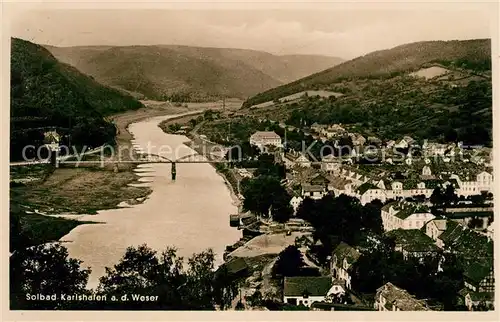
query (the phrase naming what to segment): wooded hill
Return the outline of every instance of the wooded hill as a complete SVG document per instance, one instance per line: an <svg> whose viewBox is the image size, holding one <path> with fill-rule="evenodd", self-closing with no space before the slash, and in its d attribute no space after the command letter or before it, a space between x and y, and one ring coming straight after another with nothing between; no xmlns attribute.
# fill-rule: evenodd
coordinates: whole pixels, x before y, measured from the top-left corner
<svg viewBox="0 0 500 322"><path fill-rule="evenodd" d="M347 61L336 66L258 94L248 99L243 106L247 107L269 101L305 90L321 88L327 88L331 85L345 80L390 78L417 70L424 64L434 62L462 68L484 71L491 71L491 39L478 39L477 40L453 41L429 41L412 43L399 46L386 50L376 51L360 57Z"/></svg>
<svg viewBox="0 0 500 322"><path fill-rule="evenodd" d="M468 40L466 41L443 41L423 42L405 45L388 50L375 52L294 82L257 95L244 103L250 114L302 127L317 123L324 124L341 123L362 134L376 136L387 140L400 138L406 134L416 138L448 142L463 141L473 144L491 144L492 116L492 97L490 40ZM250 108L256 104L269 101L276 101L281 97L305 90L313 89L340 92L344 94L337 98L306 97L263 108ZM433 67L442 73L432 77L421 76Z"/></svg>
<svg viewBox="0 0 500 322"><path fill-rule="evenodd" d="M44 128L55 126L60 134L71 134L72 144L79 145L98 146L107 142L113 142L116 131L114 125L104 120L105 116L126 110L139 108L143 105L132 97L124 94L117 90L102 85L70 66L59 62L51 53L41 46L21 39L12 38L11 45L11 159L20 159L23 146L28 145L42 145Z"/></svg>
<svg viewBox="0 0 500 322"><path fill-rule="evenodd" d="M45 46L56 58L75 67L105 84L127 90L140 98L177 101L206 101L217 100L223 96L245 99L249 96L297 79L336 65L344 60L336 57L305 55L287 55L281 56L259 51L242 49L197 47L170 45L158 45L154 46L121 46L117 47L103 46L71 47Z"/></svg>

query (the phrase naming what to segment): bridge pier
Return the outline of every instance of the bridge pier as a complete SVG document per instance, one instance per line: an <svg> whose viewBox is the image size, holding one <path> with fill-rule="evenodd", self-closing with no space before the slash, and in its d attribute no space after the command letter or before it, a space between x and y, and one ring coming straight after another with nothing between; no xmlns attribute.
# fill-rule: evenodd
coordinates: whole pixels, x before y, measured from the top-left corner
<svg viewBox="0 0 500 322"><path fill-rule="evenodd" d="M57 154L56 151L52 150L50 156L50 164L56 168L59 168L59 162L57 158Z"/></svg>
<svg viewBox="0 0 500 322"><path fill-rule="evenodd" d="M177 163L173 162L171 164L171 172L172 180L175 181L176 179L176 164Z"/></svg>

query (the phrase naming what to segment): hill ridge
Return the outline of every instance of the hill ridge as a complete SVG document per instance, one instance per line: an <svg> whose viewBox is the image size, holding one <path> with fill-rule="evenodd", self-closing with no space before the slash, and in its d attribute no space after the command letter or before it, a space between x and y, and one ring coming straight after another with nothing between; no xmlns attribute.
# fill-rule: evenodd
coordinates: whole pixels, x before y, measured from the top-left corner
<svg viewBox="0 0 500 322"><path fill-rule="evenodd" d="M135 93L138 78L142 86L137 90L147 98L177 100L187 99L194 100L211 100L226 96L245 98L263 91L334 65L340 62L340 58L317 55L277 55L267 52L250 49L206 47L198 47L182 45L158 45L110 46L88 46L58 47L49 45L45 46L56 58L75 67L82 72L91 76L102 83L122 88ZM126 69L134 62L135 73ZM117 57L111 57L109 52L114 52Z"/></svg>

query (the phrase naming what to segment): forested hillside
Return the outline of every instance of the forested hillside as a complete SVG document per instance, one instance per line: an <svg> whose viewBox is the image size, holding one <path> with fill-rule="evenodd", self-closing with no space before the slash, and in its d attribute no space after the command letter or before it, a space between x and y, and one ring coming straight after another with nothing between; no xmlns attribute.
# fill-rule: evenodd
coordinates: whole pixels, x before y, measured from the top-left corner
<svg viewBox="0 0 500 322"><path fill-rule="evenodd" d="M491 144L492 120L492 96L490 40L471 40L469 41L429 42L404 45L390 50L372 53L295 82L260 94L246 101L244 105L248 108L258 103L269 101L279 102L279 98L297 91L317 89L344 93L336 98L307 97L277 104L264 108L251 108L248 113L302 127L310 125L316 122L322 124L343 123L353 130L368 136L376 136L387 140L400 138L406 134L416 138L450 142L462 141L472 144Z"/></svg>
<svg viewBox="0 0 500 322"><path fill-rule="evenodd" d="M72 67L59 62L43 47L24 40L13 38L11 46L11 159L20 159L23 146L31 144L37 146L43 143L43 132L54 126L66 140L70 134L72 144L79 145L98 146L107 142L112 142L116 131L114 125L106 121L104 117L111 114L127 110L141 108L142 104L130 96L125 95L118 90L105 87Z"/></svg>
<svg viewBox="0 0 500 322"><path fill-rule="evenodd" d="M417 70L426 63L439 63L456 67L485 71L491 71L491 39L479 39L477 40L455 41L429 41L406 44L391 49L378 51L345 62L320 72L264 92L257 95L247 100L244 105L246 107L272 100L305 90L320 88L328 88L333 84L347 80L390 78Z"/></svg>

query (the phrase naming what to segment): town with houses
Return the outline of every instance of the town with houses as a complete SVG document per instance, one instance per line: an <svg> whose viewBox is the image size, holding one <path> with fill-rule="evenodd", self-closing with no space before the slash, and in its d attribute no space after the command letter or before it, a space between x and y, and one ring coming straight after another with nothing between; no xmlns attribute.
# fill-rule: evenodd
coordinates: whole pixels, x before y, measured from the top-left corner
<svg viewBox="0 0 500 322"><path fill-rule="evenodd" d="M494 304L493 241L493 191L492 150L485 147L417 141L408 136L395 140L383 141L375 137L364 137L357 133L351 133L340 124L324 125L315 123L302 131L318 140L338 142L339 137L350 137L352 144L351 151L342 155L327 154L318 160L306 151L297 151L287 148L286 138L273 131L257 131L248 138L249 143L259 149L260 153L273 155L275 163L283 166L286 172L280 184L291 194L289 203L294 212L284 224L273 223L273 218L261 219L260 233L268 234L285 230L287 234L307 232L294 240L295 244L311 267L320 267L321 276L284 276L277 293L282 295L281 301L287 305L314 310L350 310L415 311L446 310L441 303L430 303L391 281L379 285L367 301L352 282L353 268L360 259L365 249L358 245L351 245L341 240L327 258L327 265L315 263L314 248L323 245L314 235L314 229L306 220L296 217L308 199L318 202L327 197L344 195L357 199L363 207L377 202L380 206L378 213L383 229L382 235L393 239L395 252L400 253L404 259L416 258L422 260L427 256L437 256L443 262L446 254L454 254L466 258L459 291L453 295L464 309L472 311L492 309ZM249 211L238 216L231 216L240 227L258 227ZM369 165L358 161L369 153L368 145L384 155L381 161ZM240 180L252 178L254 169L234 168ZM381 244L380 236L367 236L372 243ZM280 123L280 127L291 130L297 129ZM412 155L411 149L420 151L417 155ZM399 161L394 151L401 151ZM245 197L239 193L241 201Z"/></svg>

